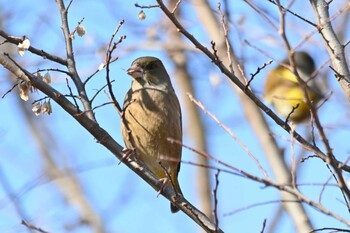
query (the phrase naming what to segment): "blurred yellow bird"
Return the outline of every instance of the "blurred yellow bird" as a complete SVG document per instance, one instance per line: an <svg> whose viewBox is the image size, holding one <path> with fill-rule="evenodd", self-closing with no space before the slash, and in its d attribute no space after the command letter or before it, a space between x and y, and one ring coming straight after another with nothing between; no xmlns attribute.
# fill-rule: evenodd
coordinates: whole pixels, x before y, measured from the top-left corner
<svg viewBox="0 0 350 233"><path fill-rule="evenodd" d="M310 117L310 109L306 101L303 90L297 79L296 75L282 65L279 65L269 72L265 83L264 92L264 96L265 100L273 105L277 113L286 118L289 116L290 120L296 123L302 122ZM311 75L315 70L315 65L313 59L305 52L296 52L294 55L296 66L300 78L307 83L306 91L313 105L316 104L323 96L317 86L315 81L311 79ZM290 64L288 58L281 63L288 66Z"/></svg>

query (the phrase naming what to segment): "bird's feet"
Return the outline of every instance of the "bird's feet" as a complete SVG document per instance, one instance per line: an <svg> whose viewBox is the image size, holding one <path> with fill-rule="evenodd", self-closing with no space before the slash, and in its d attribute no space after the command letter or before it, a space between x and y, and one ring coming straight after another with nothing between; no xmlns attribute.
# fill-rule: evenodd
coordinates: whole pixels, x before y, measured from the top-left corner
<svg viewBox="0 0 350 233"><path fill-rule="evenodd" d="M161 186L158 192L157 193L157 197L161 194L166 184L168 183L169 179L168 177L163 177L165 178L160 178L158 182L161 183Z"/></svg>
<svg viewBox="0 0 350 233"><path fill-rule="evenodd" d="M118 164L118 165L122 162L126 161L130 156L134 154L135 149L131 149L125 148L122 150L123 155L119 163Z"/></svg>

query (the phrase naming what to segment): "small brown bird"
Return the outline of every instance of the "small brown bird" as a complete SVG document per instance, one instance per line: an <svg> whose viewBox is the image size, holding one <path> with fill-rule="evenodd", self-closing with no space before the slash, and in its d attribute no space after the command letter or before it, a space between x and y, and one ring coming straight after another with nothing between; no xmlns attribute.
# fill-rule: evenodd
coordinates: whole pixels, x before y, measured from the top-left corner
<svg viewBox="0 0 350 233"><path fill-rule="evenodd" d="M305 97L304 92L297 79L295 74L282 65L278 65L277 67L270 71L267 77L264 89L264 96L265 100L271 103L278 113L284 117L289 117L289 119L296 123L302 122L310 117L310 110ZM311 75L315 69L315 65L313 59L305 52L296 52L294 56L298 73L303 80L307 83L306 91L312 103L316 104L323 96L316 84L315 80L311 80ZM290 65L289 60L285 59L282 64Z"/></svg>
<svg viewBox="0 0 350 233"><path fill-rule="evenodd" d="M136 158L140 160L156 175L161 179L169 184L173 184L175 192L182 195L178 180L178 174L180 167L180 163L182 150L182 146L168 141L167 138L171 138L182 142L182 125L180 104L171 83L170 78L165 68L160 60L154 57L140 57L133 62L127 73L133 77L131 87L125 97L123 114L121 124L123 137L125 144L128 149L135 149ZM179 209L171 203L171 211L175 214ZM169 177L165 172L164 168L168 171ZM168 181L170 176L172 182Z"/></svg>

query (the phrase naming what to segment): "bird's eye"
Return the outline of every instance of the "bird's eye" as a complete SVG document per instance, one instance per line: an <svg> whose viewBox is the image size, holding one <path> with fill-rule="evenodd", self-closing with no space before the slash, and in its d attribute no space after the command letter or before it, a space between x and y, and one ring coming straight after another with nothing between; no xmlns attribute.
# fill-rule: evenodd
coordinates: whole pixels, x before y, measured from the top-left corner
<svg viewBox="0 0 350 233"><path fill-rule="evenodd" d="M154 67L154 63L151 63L147 64L145 68L148 70L152 70L155 66Z"/></svg>

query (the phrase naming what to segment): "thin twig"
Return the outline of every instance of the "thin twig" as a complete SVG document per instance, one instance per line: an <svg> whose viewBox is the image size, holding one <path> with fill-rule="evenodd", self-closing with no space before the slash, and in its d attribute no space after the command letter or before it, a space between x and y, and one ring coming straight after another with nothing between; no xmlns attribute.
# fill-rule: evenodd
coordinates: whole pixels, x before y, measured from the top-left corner
<svg viewBox="0 0 350 233"><path fill-rule="evenodd" d="M107 102L102 104L101 104L93 107L92 110L95 110L99 108L110 104L115 104L112 102Z"/></svg>
<svg viewBox="0 0 350 233"><path fill-rule="evenodd" d="M244 177L245 176L237 172L231 170L220 168L217 166L210 165L206 164L201 164L194 162L190 161L186 161L182 160L181 161L182 164L186 164L199 167L209 169L218 171L216 170L220 169L221 172L236 176L240 177Z"/></svg>
<svg viewBox="0 0 350 233"><path fill-rule="evenodd" d="M49 233L49 232L44 230L41 228L37 227L32 224L28 223L24 220L22 220L21 223L22 224L28 228L28 229L37 231L41 233Z"/></svg>
<svg viewBox="0 0 350 233"><path fill-rule="evenodd" d="M279 6L282 7L280 8L286 11L300 19L309 24L315 27L316 27L318 26L314 23L306 19L300 15L290 10L289 7L285 8L283 6ZM276 5L278 4L274 1L276 0L266 0L275 5Z"/></svg>
<svg viewBox="0 0 350 233"><path fill-rule="evenodd" d="M71 98L72 96L76 109L77 107L78 112L80 112L79 106L76 100L75 95L74 96L71 88L72 87L70 87L68 79L66 77L65 81L66 79L66 84L70 94L69 95Z"/></svg>
<svg viewBox="0 0 350 233"><path fill-rule="evenodd" d="M166 175L166 177L170 182L170 183L176 194L176 196L181 195L175 187L176 187L174 182L168 170L164 166L161 162L162 161L159 161L159 165L161 166L164 171ZM159 193L158 196L161 192L161 189L157 192Z"/></svg>
<svg viewBox="0 0 350 233"><path fill-rule="evenodd" d="M263 233L265 229L267 220L266 221L266 217L263 222L262 229L260 232Z"/></svg>
<svg viewBox="0 0 350 233"><path fill-rule="evenodd" d="M50 99L50 97L46 96L44 97L43 97L39 99L34 100L32 103L32 105L33 105L44 100Z"/></svg>
<svg viewBox="0 0 350 233"><path fill-rule="evenodd" d="M219 179L220 169L217 169L217 172L215 174L215 186L213 190L214 202L214 206L213 211L215 220L216 230L218 230L219 226L218 209L218 199L217 194L219 183Z"/></svg>
<svg viewBox="0 0 350 233"><path fill-rule="evenodd" d="M84 86L99 72L103 69L105 68L106 64L102 63L99 67L99 68L86 78L87 79L83 82ZM110 65L111 64L119 59L118 58L118 57L115 58L110 61Z"/></svg>
<svg viewBox="0 0 350 233"><path fill-rule="evenodd" d="M308 233L311 233L323 231L332 232L350 232L350 230L348 229L339 228L329 227L325 227L323 228L314 229Z"/></svg>
<svg viewBox="0 0 350 233"><path fill-rule="evenodd" d="M67 71L55 68L47 68L45 69L39 69L35 72L34 73L34 74L37 73L45 71L49 72L47 71L54 71L58 72L63 73L69 76L71 74Z"/></svg>
<svg viewBox="0 0 350 233"><path fill-rule="evenodd" d="M178 0L175 5L172 11L173 15L175 13L179 6L182 1L183 0ZM159 5L156 6L159 7Z"/></svg>
<svg viewBox="0 0 350 233"><path fill-rule="evenodd" d="M103 86L98 90L97 91L93 96L90 101L91 101L92 104L94 100L97 96L104 88L108 86L108 83ZM112 83L116 80L111 80L110 83Z"/></svg>
<svg viewBox="0 0 350 233"><path fill-rule="evenodd" d="M327 178L326 182L323 183L322 188L319 195L318 202L321 203L323 194L326 188L329 184L329 183L334 175L332 172L333 171L329 171L331 172L331 175ZM337 186L338 188L338 185Z"/></svg>
<svg viewBox="0 0 350 233"><path fill-rule="evenodd" d="M270 200L272 201L267 201L256 203L236 209L236 210L226 213L223 214L224 217L231 216L243 211L245 211L252 208L268 205L272 204L289 203L293 203L298 202L300 201L292 200Z"/></svg>
<svg viewBox="0 0 350 233"><path fill-rule="evenodd" d="M78 28L82 23L85 19L85 17L83 17L78 23L76 27L74 28L73 32L70 33L70 36L74 36L74 35ZM68 6L67 9L69 8Z"/></svg>
<svg viewBox="0 0 350 233"><path fill-rule="evenodd" d="M38 49L34 47L31 45L28 49L28 51L32 52L32 53L42 57L60 64L64 66L67 66L67 60L64 59L55 55L48 53L41 49ZM23 41L23 38L21 37L17 37L9 36L4 30L0 29L0 36L1 36L6 39L6 42L17 45Z"/></svg>
<svg viewBox="0 0 350 233"><path fill-rule="evenodd" d="M106 59L105 57L106 63L106 77L108 89L112 100L120 116L122 116L122 113L123 111L115 97L112 87L109 75L110 68L109 67L112 57L113 52L116 48L118 44L122 42L126 37L125 35L120 37L118 42L113 42L114 38L125 21L123 19L119 24L116 29L112 35L106 51ZM112 47L112 42L113 44L113 46Z"/></svg>
<svg viewBox="0 0 350 233"><path fill-rule="evenodd" d="M265 177L268 178L268 174L267 173L260 163L258 159L254 156L245 144L239 139L235 136L231 129L230 129L225 125L213 114L206 109L203 104L194 98L191 94L187 93L188 96L191 102L195 103L197 106L203 110L203 112L210 116L218 125L222 128L239 144L247 153L253 160L257 165L262 172Z"/></svg>
<svg viewBox="0 0 350 233"><path fill-rule="evenodd" d="M273 61L272 59L262 65L261 67L258 67L256 72L254 73L250 73L251 76L246 85L245 90L248 88L249 88L250 84L254 79L255 76L260 73L260 71L264 69L266 66L270 65Z"/></svg>
<svg viewBox="0 0 350 233"><path fill-rule="evenodd" d="M278 30L278 26L273 23L264 13L251 2L248 0L244 0L244 2L245 2L254 10L267 22L277 31Z"/></svg>
<svg viewBox="0 0 350 233"><path fill-rule="evenodd" d="M2 95L2 99L5 98L6 95L13 91L13 89L17 87L18 85L18 83L15 83L9 90Z"/></svg>
<svg viewBox="0 0 350 233"><path fill-rule="evenodd" d="M228 30L226 26L225 20L225 16L223 12L221 10L221 4L222 3L218 2L218 10L220 14L221 18L221 23L224 33L225 42L227 50L226 51L229 63L229 69L232 73L234 72L233 70L231 54L231 44L228 37Z"/></svg>
<svg viewBox="0 0 350 233"><path fill-rule="evenodd" d="M112 87L109 75L110 71L109 66L111 57L113 52L116 48L117 43L114 43L113 46L108 52L106 66L106 77L108 89L112 100L113 100L114 105L116 108L120 116L122 115L122 111L123 111L115 97Z"/></svg>
<svg viewBox="0 0 350 233"><path fill-rule="evenodd" d="M70 0L70 1L67 6L66 11L68 11L73 1L74 0Z"/></svg>
<svg viewBox="0 0 350 233"><path fill-rule="evenodd" d="M160 6L158 4L152 5L140 5L137 3L135 3L134 6L142 9L146 8L150 9L148 8L156 8Z"/></svg>
<svg viewBox="0 0 350 233"><path fill-rule="evenodd" d="M291 148L291 170L290 168L292 184L293 188L297 189L297 180L296 176L297 176L296 172L296 168L295 153L294 147L295 145L295 140L292 134L290 134L291 140L290 146ZM292 127L293 129L294 131L294 127Z"/></svg>

